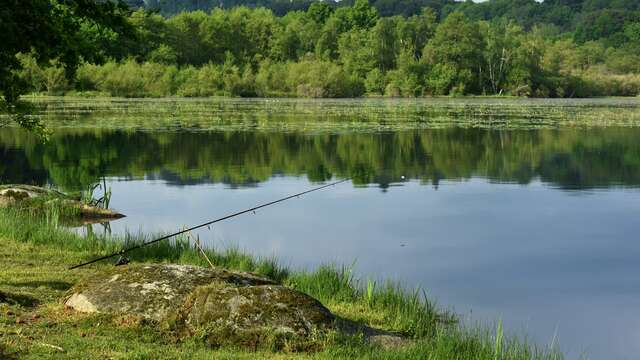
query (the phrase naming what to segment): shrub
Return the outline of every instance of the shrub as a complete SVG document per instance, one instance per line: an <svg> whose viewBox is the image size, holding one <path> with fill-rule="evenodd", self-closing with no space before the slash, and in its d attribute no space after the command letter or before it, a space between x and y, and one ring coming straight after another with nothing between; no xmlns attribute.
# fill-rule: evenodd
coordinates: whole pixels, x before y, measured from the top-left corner
<svg viewBox="0 0 640 360"><path fill-rule="evenodd" d="M290 95L294 95L290 88L288 88L286 80L287 80L287 65L284 63L274 63L268 60L261 63L255 79L256 94L259 96Z"/></svg>
<svg viewBox="0 0 640 360"><path fill-rule="evenodd" d="M17 57L21 64L22 68L18 73L18 75L24 82L28 88L29 91L40 92L44 88L45 84L45 75L43 71L38 64L34 56L30 54L18 54Z"/></svg>
<svg viewBox="0 0 640 360"><path fill-rule="evenodd" d="M121 64L109 63L104 66L102 70L104 73L101 79L97 84L97 90L104 91L109 93L113 96L134 97L144 95L144 82L139 73L140 67L135 61L130 59Z"/></svg>
<svg viewBox="0 0 640 360"><path fill-rule="evenodd" d="M60 62L56 59L51 61L49 66L43 69L44 86L46 90L49 95L60 95L69 89L69 84L66 78L65 69Z"/></svg>
<svg viewBox="0 0 640 360"><path fill-rule="evenodd" d="M455 85L457 76L455 68L446 64L435 64L431 70L428 75L427 82L428 88L430 93L434 95L447 95L452 89Z"/></svg>
<svg viewBox="0 0 640 360"><path fill-rule="evenodd" d="M370 70L367 75L364 83L367 93L378 94L383 94L384 92L386 83L385 78L381 71L377 68Z"/></svg>
<svg viewBox="0 0 640 360"><path fill-rule="evenodd" d="M175 81L177 85L176 93L178 96L195 97L199 97L212 96L222 91L223 87L222 70L220 66L209 63L209 64L202 66L200 69L190 66L180 69L176 75Z"/></svg>
<svg viewBox="0 0 640 360"><path fill-rule="evenodd" d="M174 95L178 87L175 82L175 79L179 69L174 65L166 65L155 63L144 63L137 68L142 82L142 92L136 96L146 96L157 97Z"/></svg>
<svg viewBox="0 0 640 360"><path fill-rule="evenodd" d="M340 65L326 61L318 61L309 60L297 63L288 63L287 82L288 89L295 89L296 95L302 97L327 97L331 98L346 97L356 97L364 94L364 85L361 79L351 77Z"/></svg>

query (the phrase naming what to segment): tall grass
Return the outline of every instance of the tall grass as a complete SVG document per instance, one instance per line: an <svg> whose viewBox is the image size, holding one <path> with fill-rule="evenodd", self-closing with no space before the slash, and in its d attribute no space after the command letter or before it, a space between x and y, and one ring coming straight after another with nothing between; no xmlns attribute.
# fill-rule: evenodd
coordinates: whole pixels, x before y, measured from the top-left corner
<svg viewBox="0 0 640 360"><path fill-rule="evenodd" d="M398 283L389 281L382 286L375 286L370 280L364 283L353 276L353 266L346 266L324 265L312 272L295 272L287 280L289 284L297 289L313 296L326 303L344 303L358 306L372 312L378 313L381 321L387 329L393 330L415 338L421 338L434 335L439 326L445 326L456 321L454 316L445 312L439 312L427 297L425 292L421 289L407 290Z"/></svg>
<svg viewBox="0 0 640 360"><path fill-rule="evenodd" d="M136 234L128 233L123 236L92 235L85 237L71 231L64 227L60 226L62 215L71 209L61 206L45 208L43 217L41 211L35 212L24 209L5 208L0 210L0 237L4 237L35 244L55 245L71 252L80 252L88 259L109 254L156 238L163 235L152 236L140 233ZM190 241L186 235L182 235L168 241L159 242L133 251L126 254L130 259L136 261L172 262L202 266L208 266L206 260L200 255L200 251L194 243ZM289 276L289 270L279 265L275 258L258 258L243 252L235 247L218 251L214 249L203 249L215 266L258 273L277 281L283 281Z"/></svg>

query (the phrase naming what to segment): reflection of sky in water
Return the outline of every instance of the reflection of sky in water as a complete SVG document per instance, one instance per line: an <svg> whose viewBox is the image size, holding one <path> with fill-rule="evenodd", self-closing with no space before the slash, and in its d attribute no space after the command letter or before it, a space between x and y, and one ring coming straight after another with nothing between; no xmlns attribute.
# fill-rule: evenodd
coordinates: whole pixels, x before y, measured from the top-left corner
<svg viewBox="0 0 640 360"><path fill-rule="evenodd" d="M284 263L299 268L310 268L325 262L350 263L356 260L358 274L383 279L397 279L409 286L423 286L440 305L471 316L472 321L492 322L500 318L511 332L528 334L539 345L550 344L555 331L562 349L573 359L586 351L590 358L629 358L640 351L640 287L638 283L640 244L634 241L640 208L640 191L620 189L569 192L553 189L536 181L526 186L511 184L490 184L484 179L475 178L464 182L443 181L437 190L413 182L391 188L385 193L376 187L356 188L346 184L318 192L221 223L211 231L200 231L200 237L212 246L236 245L254 254L275 255ZM313 187L305 178L278 177L253 188L230 189L223 185L168 186L162 181L112 181L112 206L126 214L127 218L111 223L114 233L141 230L145 232L172 231L184 225L192 225Z"/></svg>

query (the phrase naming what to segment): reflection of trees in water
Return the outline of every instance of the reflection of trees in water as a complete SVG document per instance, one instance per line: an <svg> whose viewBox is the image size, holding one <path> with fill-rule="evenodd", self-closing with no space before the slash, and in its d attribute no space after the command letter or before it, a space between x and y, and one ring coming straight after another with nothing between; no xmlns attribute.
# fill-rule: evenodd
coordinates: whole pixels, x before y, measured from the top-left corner
<svg viewBox="0 0 640 360"><path fill-rule="evenodd" d="M384 188L404 177L436 185L443 179L464 179L479 175L495 181L527 183L536 177L568 189L616 185L640 186L640 129L601 128L586 130L538 130L516 131L451 128L434 130L416 130L381 133L309 134L266 132L144 132L59 130L45 146L22 138L26 135L13 130L0 136L1 180L5 182L44 182L46 177L66 189L80 189L104 176L133 177L150 176L166 180L173 184L184 185L205 182L221 182L237 186L254 185L275 175L305 175L312 181L325 181L333 176L354 178L357 184L374 183Z"/></svg>
<svg viewBox="0 0 640 360"><path fill-rule="evenodd" d="M21 149L3 147L0 142L0 183L40 184L40 185L46 183L48 177L48 173L44 168L32 166L25 152Z"/></svg>

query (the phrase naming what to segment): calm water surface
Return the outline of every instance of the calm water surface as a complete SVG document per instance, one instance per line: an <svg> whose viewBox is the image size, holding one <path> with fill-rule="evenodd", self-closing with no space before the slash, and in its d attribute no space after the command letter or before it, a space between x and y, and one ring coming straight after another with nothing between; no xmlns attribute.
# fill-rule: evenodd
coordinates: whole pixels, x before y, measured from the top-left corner
<svg viewBox="0 0 640 360"><path fill-rule="evenodd" d="M114 193L111 206L129 216L109 224L111 233L170 231L304 190L333 179L353 178L351 182L228 221L198 235L211 247L237 246L255 254L277 257L294 268L312 268L323 263L352 264L361 277L399 280L411 287L422 286L443 308L452 309L470 321L490 324L500 319L512 334L527 334L530 340L543 347L555 341L569 357L633 359L640 351L640 246L637 235L640 225L640 102L635 100L554 102L480 101L291 101L95 102L44 101L41 112L55 130L50 142L44 146L16 128L0 129L0 182L51 184L66 190L81 190L104 177ZM98 224L93 232L108 231Z"/></svg>

